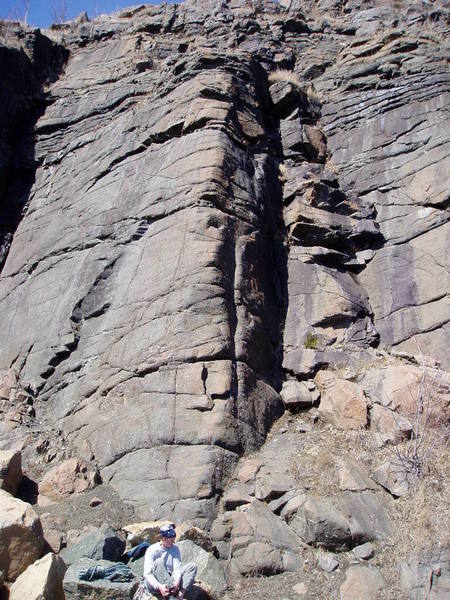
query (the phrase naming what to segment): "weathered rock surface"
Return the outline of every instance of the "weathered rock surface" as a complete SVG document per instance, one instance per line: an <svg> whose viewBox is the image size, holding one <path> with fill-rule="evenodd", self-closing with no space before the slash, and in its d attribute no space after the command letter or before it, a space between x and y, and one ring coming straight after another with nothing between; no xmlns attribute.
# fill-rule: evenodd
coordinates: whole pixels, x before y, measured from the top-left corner
<svg viewBox="0 0 450 600"><path fill-rule="evenodd" d="M21 458L21 452L17 450L0 450L0 488L13 495L15 495L20 485L22 479Z"/></svg>
<svg viewBox="0 0 450 600"><path fill-rule="evenodd" d="M217 496L238 455L261 444L273 419L280 414L280 359L287 370L303 378L323 365L359 362L377 342L409 349L413 335L441 361L448 324L445 263L436 263L430 256L445 256L448 214L443 179L446 141L440 126L446 79L438 43L432 35L413 43L395 22L395 6L379 21L352 6L341 21L362 41L344 40L335 24L308 27L296 8L266 1L256 7L244 1L216 6L206 1L128 11L90 22L74 22L51 32L55 42L30 32L29 68L52 80L47 96L36 101L43 113L37 121L35 146L27 145L26 131L18 138L14 154L34 180L24 191L17 189L17 177L4 176L8 198L27 207L8 228L0 293L2 329L11 333L0 352L0 368L15 369L28 390L47 403L40 409L60 426L72 446L84 444L99 463L104 477L146 517L193 517L202 525L212 522ZM26 92L11 74L5 90L14 89L16 114L22 108ZM160 464L191 464L182 487L173 470ZM268 81L267 73L293 67L290 80ZM198 480L199 462L208 465L199 480L210 482L202 490ZM370 40L371 29L381 30L379 42ZM284 186L275 177L281 164L284 169ZM420 30L420 23L402 18L407 26ZM289 252L282 249L283 221ZM179 42L195 32L196 42ZM283 329L283 358L278 354ZM422 94L423 72L429 80ZM393 273L380 285L383 272ZM312 79L315 93L306 93ZM144 473L141 464L155 464ZM430 26L440 30L437 17Z"/></svg>
<svg viewBox="0 0 450 600"><path fill-rule="evenodd" d="M5 575L6 580L13 581L31 564L35 562L42 555L44 547L44 541L41 523L37 514L29 504L13 497L5 491L0 490L0 566Z"/></svg>
<svg viewBox="0 0 450 600"><path fill-rule="evenodd" d="M354 429L365 427L367 423L367 401L361 387L351 381L341 380L325 372L321 372L317 375L315 380L321 392L321 400L319 408L319 412L324 420L333 424L337 427L344 429Z"/></svg>
<svg viewBox="0 0 450 600"><path fill-rule="evenodd" d="M78 459L72 458L50 469L39 484L39 502L43 504L53 501L59 501L66 498L72 494L80 493L92 488L97 484L101 482L99 475L98 470Z"/></svg>
<svg viewBox="0 0 450 600"><path fill-rule="evenodd" d="M9 596L10 600L65 600L63 588L63 580L67 568L63 560L51 552L42 558L31 565L21 574L11 587Z"/></svg>
<svg viewBox="0 0 450 600"><path fill-rule="evenodd" d="M448 550L437 550L430 555L414 557L408 562L403 561L400 566L400 583L402 591L408 594L410 600L417 600L428 597L437 600L444 600L448 595L450 591L450 556Z"/></svg>
<svg viewBox="0 0 450 600"><path fill-rule="evenodd" d="M110 526L105 524L97 530L83 537L74 545L68 547L61 552L61 556L68 567L75 562L83 558L87 558L95 560L106 560L115 562L119 560L125 549L125 540Z"/></svg>
<svg viewBox="0 0 450 600"><path fill-rule="evenodd" d="M392 524L383 504L377 494L370 492L355 493L345 492L331 499L308 495L300 496L294 515L288 517L290 527L307 543L325 548L342 550L370 540L387 538L392 531Z"/></svg>
<svg viewBox="0 0 450 600"><path fill-rule="evenodd" d="M301 570L302 563L300 557L301 541L294 531L276 517L264 503L254 500L250 505L242 507L238 510L228 514L231 521L231 568L234 575L238 574L243 575L251 573L274 574L287 570L296 572Z"/></svg>
<svg viewBox="0 0 450 600"><path fill-rule="evenodd" d="M446 45L449 11L443 0L411 2L272 0L187 0L179 5L139 6L89 21L87 16L43 32L0 21L0 325L0 450L24 443L22 457L28 484L41 480L49 466L75 456L90 464L136 513L135 520L170 519L210 530L220 558L233 560L233 575L251 572L252 562L260 572L298 571L301 565L288 523L293 523L311 544L349 547L390 531L383 517L391 501L350 453L340 462L337 447L322 435L319 442L334 447L324 480L319 491L312 486L310 443L320 425L340 442L377 434L384 452L410 434L411 412L423 387L422 352L428 365L449 369L449 259L448 130L449 78ZM305 417L296 434L266 436L286 407L293 418L320 401L320 406ZM376 480L398 497L399 482L379 473ZM445 421L449 393L441 386L438 418ZM302 518L305 505L325 520L311 523Z"/></svg>
<svg viewBox="0 0 450 600"><path fill-rule="evenodd" d="M184 563L193 562L197 567L196 581L203 582L212 592L211 597L220 599L227 588L227 582L224 567L217 559L208 552L196 544L191 540L182 540L179 544L182 559Z"/></svg>
<svg viewBox="0 0 450 600"><path fill-rule="evenodd" d="M379 597L379 592L385 589L386 585L379 571L376 567L372 566L354 565L356 566L350 566L346 573L346 578L340 589L341 593L340 600L374 600Z"/></svg>
<svg viewBox="0 0 450 600"><path fill-rule="evenodd" d="M96 566L106 568L114 566L116 564L109 561L83 558L71 565L66 571L63 582L63 587L65 596L65 600L80 600L85 598L91 600L103 600L107 598L113 600L131 600L138 584L138 577L128 582L116 582L105 579L98 579L91 581L84 581L79 578L80 571Z"/></svg>
<svg viewBox="0 0 450 600"><path fill-rule="evenodd" d="M394 457L382 463L372 474L372 478L390 492L395 497L399 497L407 495L409 492L414 479L413 475L408 470L401 458Z"/></svg>

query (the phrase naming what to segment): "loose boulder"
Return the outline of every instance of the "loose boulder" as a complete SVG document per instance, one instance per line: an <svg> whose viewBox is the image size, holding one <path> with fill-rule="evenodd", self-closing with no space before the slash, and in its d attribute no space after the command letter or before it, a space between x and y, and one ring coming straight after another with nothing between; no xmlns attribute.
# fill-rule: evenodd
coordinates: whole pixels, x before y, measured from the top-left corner
<svg viewBox="0 0 450 600"><path fill-rule="evenodd" d="M17 450L11 449L9 450L0 450L0 488L13 495L16 494L22 480L21 457L21 452Z"/></svg>
<svg viewBox="0 0 450 600"><path fill-rule="evenodd" d="M61 558L51 552L28 567L17 579L10 588L10 593L9 600L65 600L63 588L63 580L66 569L66 566Z"/></svg>
<svg viewBox="0 0 450 600"><path fill-rule="evenodd" d="M225 571L222 563L218 560L209 552L205 550L191 540L186 539L179 542L179 546L183 563L193 562L197 567L197 572L196 581L206 584L205 589L209 591L210 597L221 599L227 586Z"/></svg>
<svg viewBox="0 0 450 600"><path fill-rule="evenodd" d="M4 572L6 581L14 581L30 565L41 557L44 547L44 540L41 522L37 514L29 504L13 497L5 491L0 490L0 567Z"/></svg>
<svg viewBox="0 0 450 600"><path fill-rule="evenodd" d="M0 374L0 399L9 400L12 392L17 388L18 384L18 378L17 373L12 369L10 369Z"/></svg>
<svg viewBox="0 0 450 600"><path fill-rule="evenodd" d="M350 381L339 379L325 372L320 372L315 379L321 393L321 401L319 407L319 412L323 420L332 424L340 429L358 429L366 426L367 422L367 401L360 386Z"/></svg>
<svg viewBox="0 0 450 600"><path fill-rule="evenodd" d="M89 558L95 560L101 560L118 561L123 553L125 548L125 540L115 529L105 523L98 529L81 538L76 544L65 549L61 553L61 555L67 565L69 566L82 558Z"/></svg>
<svg viewBox="0 0 450 600"><path fill-rule="evenodd" d="M377 489L377 486L362 466L353 461L338 459L338 472L340 489L344 491L358 491L373 490Z"/></svg>
<svg viewBox="0 0 450 600"><path fill-rule="evenodd" d="M307 544L333 550L343 550L351 548L360 543L376 539L382 539L390 535L392 531L392 524L388 516L385 503L381 502L378 495L370 491L358 493L344 492L334 496L332 500L328 498L311 495L298 496L296 511L289 522L290 526Z"/></svg>
<svg viewBox="0 0 450 600"><path fill-rule="evenodd" d="M300 551L302 543L297 534L272 512L268 506L262 502L255 500L251 504L241 507L229 515L232 521L231 544L231 552L232 558L231 565L232 573L237 576L253 573L273 574L285 571L292 571L299 572L303 566L300 557Z"/></svg>
<svg viewBox="0 0 450 600"><path fill-rule="evenodd" d="M339 566L339 559L336 554L328 553L324 553L319 556L318 561L318 565L324 572L330 573L336 570Z"/></svg>
<svg viewBox="0 0 450 600"><path fill-rule="evenodd" d="M426 555L411 557L408 562L404 561L400 564L399 572L400 576L400 587L403 592L408 594L408 599L413 600L425 598L431 598L434 600L447 600L450 596L450 551L448 548L441 550L437 549L432 553Z"/></svg>
<svg viewBox="0 0 450 600"><path fill-rule="evenodd" d="M202 548L207 552L215 553L215 547L213 543L209 534L205 531L196 526L191 522L183 522L180 526L176 528L177 537L177 541L181 542L183 540L189 540L193 542L198 546Z"/></svg>
<svg viewBox="0 0 450 600"><path fill-rule="evenodd" d="M358 565L351 565L346 573L346 578L340 589L340 596L341 600L376 600L380 591L382 591L386 586L385 582L378 569L372 566Z"/></svg>
<svg viewBox="0 0 450 600"><path fill-rule="evenodd" d="M386 461L371 474L372 478L395 497L402 497L407 495L410 491L412 483L412 475L408 473L408 472L401 460L393 459Z"/></svg>
<svg viewBox="0 0 450 600"><path fill-rule="evenodd" d="M65 600L131 600L138 585L139 578L135 578L130 581L122 582L117 582L99 578L91 581L87 581L80 579L80 573L95 566L105 569L109 567L114 567L118 563L102 560L95 560L84 558L70 565L66 572L63 582L63 587L65 595Z"/></svg>
<svg viewBox="0 0 450 600"><path fill-rule="evenodd" d="M293 380L289 380L285 382L284 381L280 395L286 408L292 411L305 409L309 408L319 400L319 391L314 387L311 391L304 382L300 382Z"/></svg>
<svg viewBox="0 0 450 600"><path fill-rule="evenodd" d="M375 403L370 411L370 429L378 432L382 442L396 444L410 436L412 431L412 426L410 421L403 416L389 409Z"/></svg>
<svg viewBox="0 0 450 600"><path fill-rule="evenodd" d="M96 486L101 481L99 473L95 467L75 458L71 458L56 466L46 473L39 485L39 495L38 500L39 504L46 504L50 501L60 501L65 499L71 495L83 492Z"/></svg>
<svg viewBox="0 0 450 600"><path fill-rule="evenodd" d="M414 412L414 407L420 392L420 387L423 373L420 368L409 365L390 365L386 367L370 369L364 377L361 383L364 388L366 394L372 401L392 410L397 410L402 413L408 415Z"/></svg>

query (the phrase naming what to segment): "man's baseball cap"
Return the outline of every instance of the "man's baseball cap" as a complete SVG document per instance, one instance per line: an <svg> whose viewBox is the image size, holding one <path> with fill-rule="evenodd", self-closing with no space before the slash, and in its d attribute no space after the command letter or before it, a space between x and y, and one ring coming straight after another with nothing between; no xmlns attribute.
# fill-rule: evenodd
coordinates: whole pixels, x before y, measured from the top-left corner
<svg viewBox="0 0 450 600"><path fill-rule="evenodd" d="M168 524L160 527L159 532L160 535L165 538L172 538L176 537L176 534L175 529L173 524Z"/></svg>

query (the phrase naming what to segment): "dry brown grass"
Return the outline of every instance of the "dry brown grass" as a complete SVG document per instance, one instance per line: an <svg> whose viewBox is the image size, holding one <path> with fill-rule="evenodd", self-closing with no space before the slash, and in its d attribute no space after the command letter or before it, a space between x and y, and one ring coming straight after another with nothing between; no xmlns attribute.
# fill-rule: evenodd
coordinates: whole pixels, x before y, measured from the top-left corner
<svg viewBox="0 0 450 600"><path fill-rule="evenodd" d="M309 83L305 88L305 92L310 102L316 102L320 103L324 100L324 96L321 92L316 89L313 83Z"/></svg>
<svg viewBox="0 0 450 600"><path fill-rule="evenodd" d="M291 71L284 69L280 69L271 72L268 77L269 83L280 82L286 82L290 83L300 89L301 89L302 85L301 81L295 73Z"/></svg>
<svg viewBox="0 0 450 600"><path fill-rule="evenodd" d="M287 168L285 164L283 163L279 163L278 167L279 171L279 180L282 184L286 182L287 178Z"/></svg>

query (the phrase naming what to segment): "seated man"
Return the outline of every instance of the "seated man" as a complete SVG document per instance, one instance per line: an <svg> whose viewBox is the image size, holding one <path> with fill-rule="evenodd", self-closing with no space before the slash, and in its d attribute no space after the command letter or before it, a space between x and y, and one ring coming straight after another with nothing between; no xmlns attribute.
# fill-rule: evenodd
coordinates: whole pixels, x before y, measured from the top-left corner
<svg viewBox="0 0 450 600"><path fill-rule="evenodd" d="M144 581L149 592L153 593L159 598L163 598L169 600L183 600L185 591L190 589L194 582L197 570L196 566L192 562L182 566L180 551L177 545L174 543L176 535L174 525L163 525L159 531L160 540L148 548L145 554L144 565Z"/></svg>

